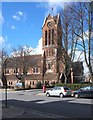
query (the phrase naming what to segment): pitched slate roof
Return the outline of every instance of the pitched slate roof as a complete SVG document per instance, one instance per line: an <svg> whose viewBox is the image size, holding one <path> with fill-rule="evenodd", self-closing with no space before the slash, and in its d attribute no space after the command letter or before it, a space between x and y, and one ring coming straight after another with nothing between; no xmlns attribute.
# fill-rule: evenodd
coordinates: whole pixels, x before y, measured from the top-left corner
<svg viewBox="0 0 93 120"><path fill-rule="evenodd" d="M25 79L28 80L42 80L42 75L40 74L30 74L32 75L27 75Z"/></svg>
<svg viewBox="0 0 93 120"><path fill-rule="evenodd" d="M6 78L8 80L20 80L14 75L7 75Z"/></svg>
<svg viewBox="0 0 93 120"><path fill-rule="evenodd" d="M33 55L22 57L12 57L7 59L6 62L6 68L15 68L17 65L17 67L21 67L21 66L25 65L29 67L34 67L39 66L37 67L41 66L42 59L42 55L41 54L39 55Z"/></svg>
<svg viewBox="0 0 93 120"><path fill-rule="evenodd" d="M25 78L25 80L42 80L42 75L40 74L29 74L31 75L26 75ZM17 75L7 75L6 78L8 80L20 80L15 76Z"/></svg>

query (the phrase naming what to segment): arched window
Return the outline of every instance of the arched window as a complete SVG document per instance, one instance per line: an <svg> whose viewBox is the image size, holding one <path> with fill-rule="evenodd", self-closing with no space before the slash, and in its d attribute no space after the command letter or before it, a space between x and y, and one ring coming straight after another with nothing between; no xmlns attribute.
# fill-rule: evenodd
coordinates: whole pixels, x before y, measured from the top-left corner
<svg viewBox="0 0 93 120"><path fill-rule="evenodd" d="M10 81L9 84L10 86Z"/></svg>
<svg viewBox="0 0 93 120"><path fill-rule="evenodd" d="M33 84L34 86L34 82L33 80Z"/></svg>
<svg viewBox="0 0 93 120"><path fill-rule="evenodd" d="M7 68L5 71L5 74L9 74L9 70Z"/></svg>
<svg viewBox="0 0 93 120"><path fill-rule="evenodd" d="M12 86L12 81L11 84Z"/></svg>
<svg viewBox="0 0 93 120"><path fill-rule="evenodd" d="M33 73L35 73L35 68L33 68Z"/></svg>
<svg viewBox="0 0 93 120"><path fill-rule="evenodd" d="M51 37L51 31L49 29L49 37L48 35L49 39L49 45L51 44L50 40L51 41L50 37L51 39L50 35Z"/></svg>
<svg viewBox="0 0 93 120"><path fill-rule="evenodd" d="M47 29L45 32L45 47L47 44Z"/></svg>
<svg viewBox="0 0 93 120"><path fill-rule="evenodd" d="M54 43L54 29L52 29L52 46Z"/></svg>
<svg viewBox="0 0 93 120"><path fill-rule="evenodd" d="M38 68L33 68L33 73L38 73Z"/></svg>
<svg viewBox="0 0 93 120"><path fill-rule="evenodd" d="M48 69L51 69L51 63L48 63Z"/></svg>
<svg viewBox="0 0 93 120"><path fill-rule="evenodd" d="M36 73L38 73L38 68L36 68Z"/></svg>
<svg viewBox="0 0 93 120"><path fill-rule="evenodd" d="M14 73L16 73L16 70L14 68Z"/></svg>

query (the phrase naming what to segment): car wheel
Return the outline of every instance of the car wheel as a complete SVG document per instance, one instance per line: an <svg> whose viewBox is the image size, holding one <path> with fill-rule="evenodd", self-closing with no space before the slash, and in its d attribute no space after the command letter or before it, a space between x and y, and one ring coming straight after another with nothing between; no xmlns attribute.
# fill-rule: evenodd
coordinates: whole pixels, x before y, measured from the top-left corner
<svg viewBox="0 0 93 120"><path fill-rule="evenodd" d="M46 96L49 97L51 95L48 93L46 93Z"/></svg>
<svg viewBox="0 0 93 120"><path fill-rule="evenodd" d="M63 94L61 93L60 92L60 97L63 98Z"/></svg>
<svg viewBox="0 0 93 120"><path fill-rule="evenodd" d="M75 94L75 98L79 98L79 95L77 94Z"/></svg>

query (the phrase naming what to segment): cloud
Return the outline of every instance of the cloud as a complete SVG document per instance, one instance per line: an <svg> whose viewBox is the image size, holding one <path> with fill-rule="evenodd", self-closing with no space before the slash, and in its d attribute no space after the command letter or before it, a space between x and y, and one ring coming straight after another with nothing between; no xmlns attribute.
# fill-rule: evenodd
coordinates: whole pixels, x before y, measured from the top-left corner
<svg viewBox="0 0 93 120"><path fill-rule="evenodd" d="M43 1L40 5L40 6L36 5L38 6L36 7L40 7L41 6L41 7L46 8L45 16L49 15L47 14L57 15L55 14L59 13L60 10L64 8L64 5L69 4L70 4L70 0L48 0L44 3ZM69 2L68 3L68 1L69 1Z"/></svg>
<svg viewBox="0 0 93 120"><path fill-rule="evenodd" d="M0 12L0 24L1 26L4 21L4 18L1 11Z"/></svg>
<svg viewBox="0 0 93 120"><path fill-rule="evenodd" d="M29 55L33 55L42 54L42 38L39 39L41 40L39 40L36 48L29 47L27 46L23 46L23 50ZM20 49L19 51L14 52L10 55L15 56L20 56Z"/></svg>
<svg viewBox="0 0 93 120"><path fill-rule="evenodd" d="M16 12L12 17L14 17L12 18L18 21L21 21L24 17L24 13L21 11Z"/></svg>
<svg viewBox="0 0 93 120"><path fill-rule="evenodd" d="M21 16L25 15L24 14L24 13L20 11L16 13L19 14Z"/></svg>
<svg viewBox="0 0 93 120"><path fill-rule="evenodd" d="M11 47L12 46L8 43L7 38L8 40L7 36L0 36L0 50L4 49L3 48L7 51L9 51L9 50Z"/></svg>
<svg viewBox="0 0 93 120"><path fill-rule="evenodd" d="M13 19L20 21L21 19L19 16L13 15Z"/></svg>
<svg viewBox="0 0 93 120"><path fill-rule="evenodd" d="M32 48L31 46L31 50L32 50L30 54L31 55L43 54L42 53L42 38L39 39L39 40L36 48Z"/></svg>
<svg viewBox="0 0 93 120"><path fill-rule="evenodd" d="M4 37L0 36L0 48L2 46L5 41Z"/></svg>
<svg viewBox="0 0 93 120"><path fill-rule="evenodd" d="M13 24L11 27L13 30L16 29L16 28Z"/></svg>
<svg viewBox="0 0 93 120"><path fill-rule="evenodd" d="M35 50L34 54L42 54L42 38L40 38L40 41L39 39L38 44L36 48L34 48L34 52Z"/></svg>

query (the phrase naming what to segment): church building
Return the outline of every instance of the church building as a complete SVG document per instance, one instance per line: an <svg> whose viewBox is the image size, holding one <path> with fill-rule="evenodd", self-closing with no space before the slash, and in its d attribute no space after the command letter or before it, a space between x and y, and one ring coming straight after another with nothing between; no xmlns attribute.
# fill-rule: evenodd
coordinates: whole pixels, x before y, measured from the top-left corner
<svg viewBox="0 0 93 120"><path fill-rule="evenodd" d="M65 77L65 70L64 53L67 57L69 61L69 56L68 56L66 51L64 49L62 43L62 29L60 15L53 16L49 14L45 19L42 28L42 54L36 55L30 55L26 56L26 60L25 65L22 58L23 57L16 57L10 58L6 61L6 65L4 73L6 77L7 83L8 86L12 86L12 87L16 86L17 83L19 83L19 79L17 76L18 74L22 75L23 73L23 64L26 68L25 83L25 87L29 87L34 88L36 87L37 82L40 82L44 84L48 84L60 82L60 76L61 78L61 82L64 81ZM70 83L72 82L70 81L69 81Z"/></svg>

